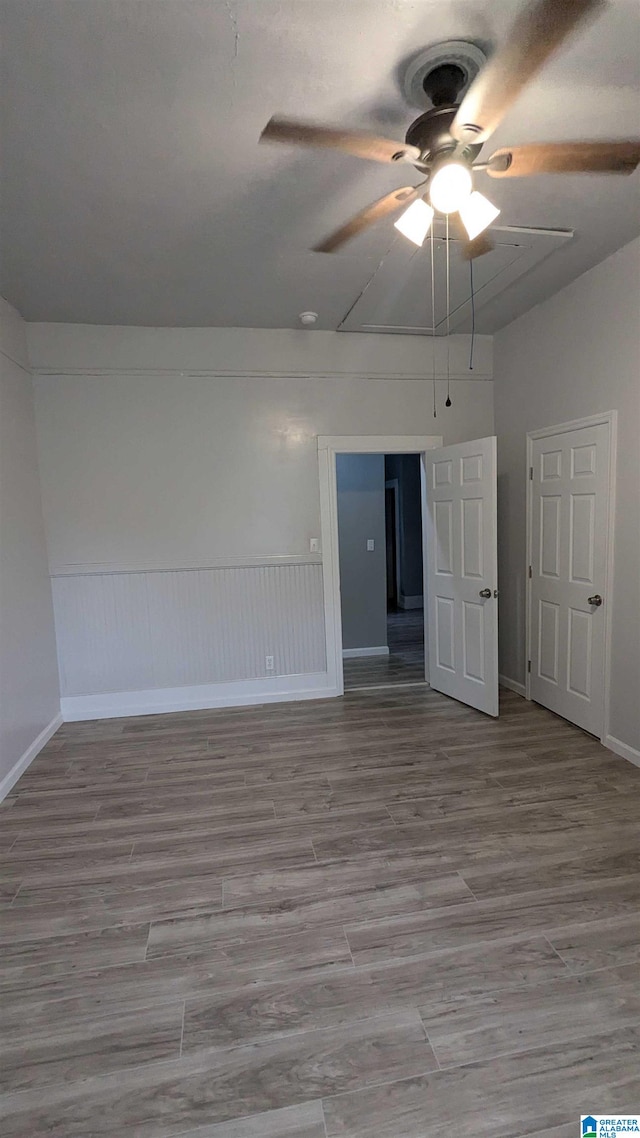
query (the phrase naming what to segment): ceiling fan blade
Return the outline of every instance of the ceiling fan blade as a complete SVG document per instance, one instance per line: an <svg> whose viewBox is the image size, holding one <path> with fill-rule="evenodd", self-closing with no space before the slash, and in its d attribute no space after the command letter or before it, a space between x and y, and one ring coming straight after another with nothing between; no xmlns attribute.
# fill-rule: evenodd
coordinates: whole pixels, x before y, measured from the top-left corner
<svg viewBox="0 0 640 1138"><path fill-rule="evenodd" d="M509 148L502 148L495 152L488 161L487 172L491 177L523 177L546 173L594 173L631 174L640 162L640 140L611 142L577 142L530 144Z"/></svg>
<svg viewBox="0 0 640 1138"><path fill-rule="evenodd" d="M459 213L455 213L450 215L454 232L454 238L460 245L460 251L463 260L468 261L475 259L492 251L496 247L489 234L487 229L470 241Z"/></svg>
<svg viewBox="0 0 640 1138"><path fill-rule="evenodd" d="M416 147L373 135L365 132L351 131L324 127L288 119L273 117L267 124L260 137L260 142L276 142L307 146L341 150L358 157L384 163L404 161L412 163L420 159L421 151Z"/></svg>
<svg viewBox="0 0 640 1138"><path fill-rule="evenodd" d="M462 100L450 129L454 139L464 143L482 143L491 136L522 89L544 65L547 60L581 24L604 8L606 0L533 0L516 20L505 41L481 71Z"/></svg>
<svg viewBox="0 0 640 1138"><path fill-rule="evenodd" d="M404 187L392 192L365 208L314 248L314 252L330 253L349 241L359 233L381 219L409 204L421 195L424 185L416 187Z"/></svg>

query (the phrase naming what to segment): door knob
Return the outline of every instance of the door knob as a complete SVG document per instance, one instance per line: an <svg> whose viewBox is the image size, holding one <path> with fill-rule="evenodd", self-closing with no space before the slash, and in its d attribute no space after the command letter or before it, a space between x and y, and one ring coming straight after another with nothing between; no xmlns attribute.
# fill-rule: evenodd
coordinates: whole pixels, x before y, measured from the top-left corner
<svg viewBox="0 0 640 1138"><path fill-rule="evenodd" d="M589 597L587 603L593 606L598 607L602 605L603 601L602 597L598 594L592 595L594 596Z"/></svg>
<svg viewBox="0 0 640 1138"><path fill-rule="evenodd" d="M492 594L491 595L491 591L488 587L483 589L479 591L479 596L486 599L490 598Z"/></svg>

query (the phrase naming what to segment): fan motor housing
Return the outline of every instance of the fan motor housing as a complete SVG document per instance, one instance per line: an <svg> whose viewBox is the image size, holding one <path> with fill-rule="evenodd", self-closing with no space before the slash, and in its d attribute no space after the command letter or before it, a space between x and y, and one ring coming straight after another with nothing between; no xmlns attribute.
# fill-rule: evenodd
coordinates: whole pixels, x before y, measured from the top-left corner
<svg viewBox="0 0 640 1138"><path fill-rule="evenodd" d="M458 157L471 163L481 149L480 144L468 144L461 155L458 145L450 133L450 127L461 100L486 61L485 52L475 43L458 40L449 40L424 49L411 61L404 76L404 90L408 103L426 109L410 126L406 135L406 143L418 147L424 160L430 162L444 157L458 148Z"/></svg>
<svg viewBox="0 0 640 1138"><path fill-rule="evenodd" d="M419 148L423 157L430 162L456 150L458 144L449 131L457 110L457 106L453 106L439 106L418 117L409 127L405 139L406 143ZM460 156L461 160L472 162L481 149L481 144L467 144Z"/></svg>

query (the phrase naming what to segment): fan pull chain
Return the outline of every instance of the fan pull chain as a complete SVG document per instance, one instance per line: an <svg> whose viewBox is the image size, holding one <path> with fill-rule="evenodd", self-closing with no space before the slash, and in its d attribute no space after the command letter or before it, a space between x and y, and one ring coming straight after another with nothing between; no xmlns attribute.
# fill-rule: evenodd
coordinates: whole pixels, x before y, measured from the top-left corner
<svg viewBox="0 0 640 1138"><path fill-rule="evenodd" d="M474 293L473 270L473 259L470 259L469 263L470 267L470 282L471 304L471 316L472 320L471 329L471 338L469 364L469 370L473 370L473 361L475 334L475 306Z"/></svg>
<svg viewBox="0 0 640 1138"><path fill-rule="evenodd" d="M435 337L435 279L434 256L434 240L433 227L432 225L430 236L430 256L431 278L431 304L432 326L432 368L433 390L433 414L434 420L437 416L436 403L436 360Z"/></svg>
<svg viewBox="0 0 640 1138"><path fill-rule="evenodd" d="M445 407L450 407L452 403L450 396L450 251L449 228L449 214L446 214L446 324L447 346L447 397L445 403Z"/></svg>

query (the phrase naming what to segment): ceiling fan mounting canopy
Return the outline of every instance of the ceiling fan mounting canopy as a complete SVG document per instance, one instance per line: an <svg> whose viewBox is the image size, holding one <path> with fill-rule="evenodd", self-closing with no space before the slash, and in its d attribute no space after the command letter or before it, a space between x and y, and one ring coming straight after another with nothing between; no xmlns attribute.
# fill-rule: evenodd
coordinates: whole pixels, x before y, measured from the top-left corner
<svg viewBox="0 0 640 1138"><path fill-rule="evenodd" d="M437 106L458 104L488 59L485 53L475 42L461 40L448 40L427 47L411 59L405 69L402 85L404 94L408 104L427 111Z"/></svg>

